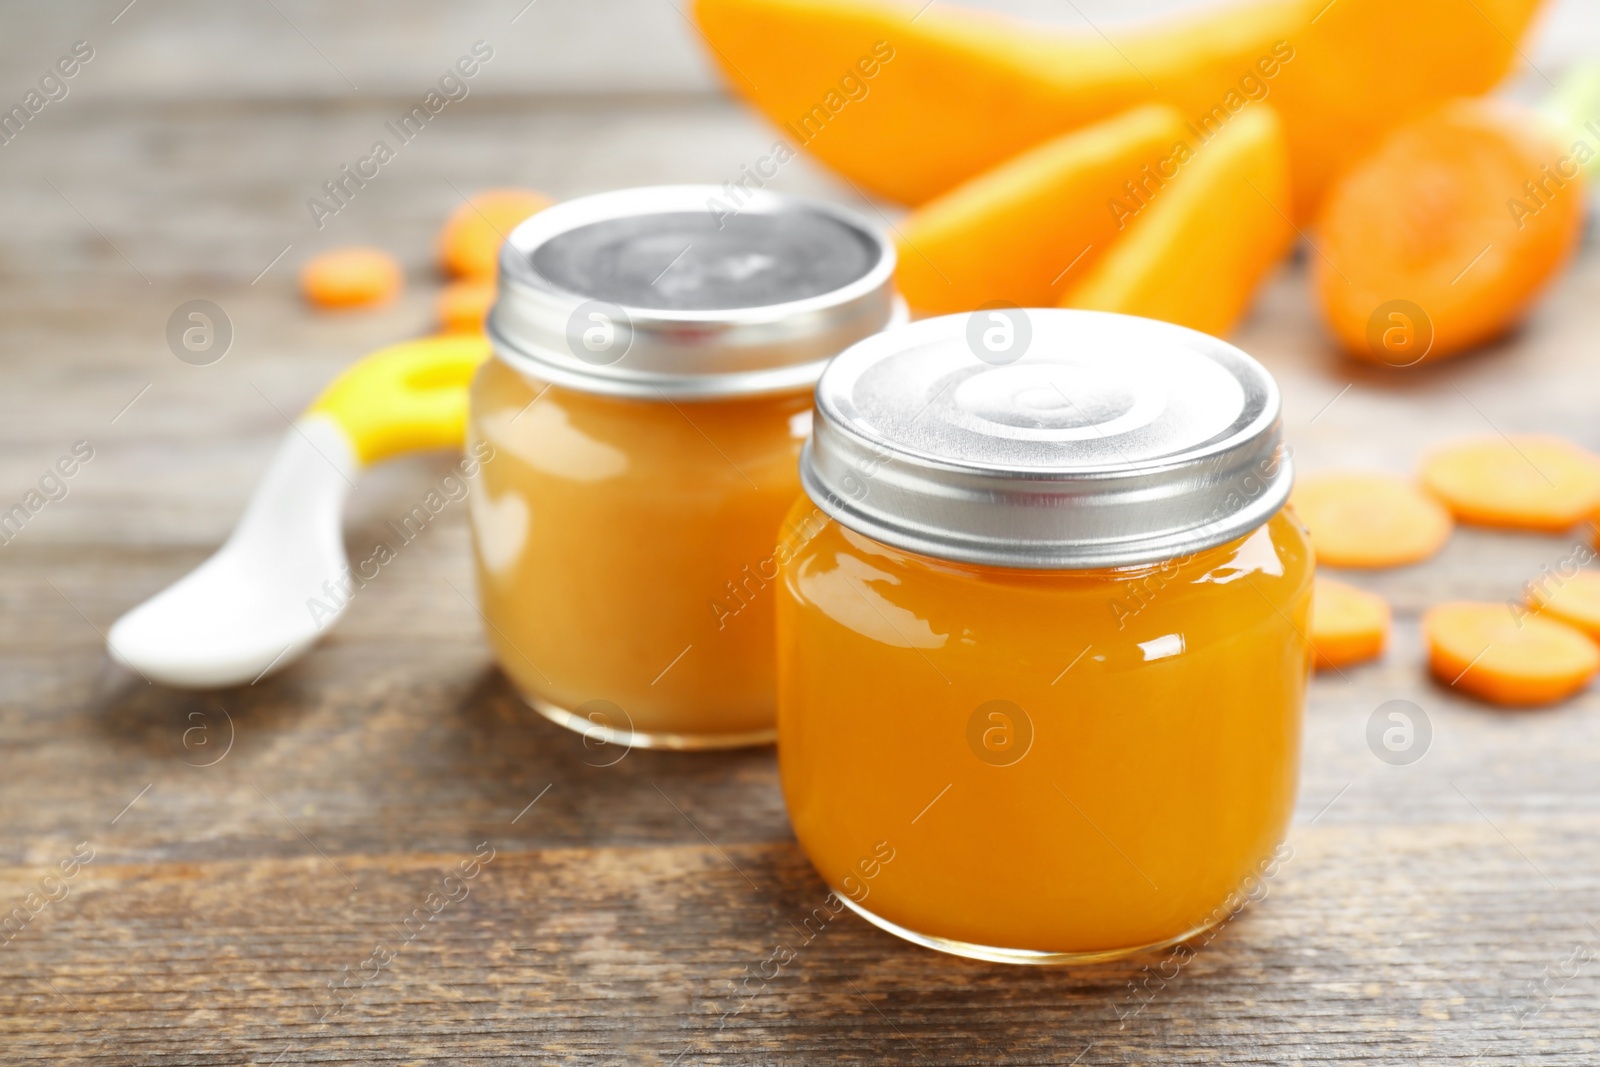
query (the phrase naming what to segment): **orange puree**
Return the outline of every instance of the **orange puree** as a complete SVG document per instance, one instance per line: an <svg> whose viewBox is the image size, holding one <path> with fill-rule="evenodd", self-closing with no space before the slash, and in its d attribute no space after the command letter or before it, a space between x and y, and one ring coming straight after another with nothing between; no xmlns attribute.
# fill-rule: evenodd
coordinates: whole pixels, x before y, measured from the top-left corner
<svg viewBox="0 0 1600 1067"><path fill-rule="evenodd" d="M1102 958L1184 937L1223 919L1284 836L1295 798L1303 696L1310 664L1309 625L1312 555L1305 533L1286 512L1243 538L1167 564L1112 570L1012 570L943 561L894 549L831 521L801 546L792 531L778 593L778 724L781 779L796 834L825 881L868 913L917 935L988 949L1063 954L1049 963ZM793 530L814 504L802 497L786 524Z"/></svg>
<svg viewBox="0 0 1600 1067"><path fill-rule="evenodd" d="M488 639L515 685L542 711L561 722L565 711L604 728L637 731L633 743L688 747L770 740L774 719L772 637L778 527L798 488L797 456L810 423L810 391L711 402L624 399L533 382L494 359L481 367L472 389L470 441L486 440L495 451L473 488L471 507L481 601Z"/></svg>

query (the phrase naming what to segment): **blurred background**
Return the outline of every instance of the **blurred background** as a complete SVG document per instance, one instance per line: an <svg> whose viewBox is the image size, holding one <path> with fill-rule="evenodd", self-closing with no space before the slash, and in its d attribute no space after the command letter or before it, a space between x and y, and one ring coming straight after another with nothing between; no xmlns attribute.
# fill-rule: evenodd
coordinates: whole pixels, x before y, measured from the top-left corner
<svg viewBox="0 0 1600 1067"><path fill-rule="evenodd" d="M473 175L480 181L531 186L559 198L631 184L727 180L771 146L772 128L752 111L728 98L683 0L534 0L313 4L297 0L134 0L99 4L27 2L6 3L0 46L0 88L16 99L74 40L87 39L97 52L62 103L1 152L0 269L9 275L51 268L119 273L128 266L44 180L54 181L145 273L251 280L287 241L295 245L282 268L316 247L379 242L413 267L429 260L433 230L460 198L442 179ZM447 66L480 38L495 48L495 57L471 83L471 98L405 151L410 181L376 181L358 205L318 233L307 228L304 199L381 132L378 127L425 92ZM1196 0L989 0L966 5L1066 26L1113 28L1168 13L1225 6ZM1551 77L1580 56L1600 54L1600 7L1585 0L1552 0L1522 51ZM774 180L775 187L855 200L855 193L804 156ZM119 181L119 162L160 169L160 183ZM1538 74L1524 69L1517 79L1542 85ZM158 134L144 124L159 117L168 121ZM440 175L431 192L419 172Z"/></svg>

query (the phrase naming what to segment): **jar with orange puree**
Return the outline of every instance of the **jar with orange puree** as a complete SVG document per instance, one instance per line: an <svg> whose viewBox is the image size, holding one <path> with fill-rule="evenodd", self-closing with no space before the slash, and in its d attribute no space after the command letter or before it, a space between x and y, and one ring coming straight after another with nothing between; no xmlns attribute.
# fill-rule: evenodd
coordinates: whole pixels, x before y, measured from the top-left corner
<svg viewBox="0 0 1600 1067"><path fill-rule="evenodd" d="M817 386L815 432L800 461L804 493L787 520L777 609L779 756L783 789L797 837L824 879L856 910L882 928L929 947L985 959L1035 963L1091 962L1177 942L1225 919L1250 880L1272 870L1296 794L1313 558L1305 532L1283 508L1291 483L1275 383L1261 366L1230 344L1174 325L1093 311L1004 309L921 321L859 342L830 365Z"/></svg>
<svg viewBox="0 0 1600 1067"><path fill-rule="evenodd" d="M731 216L713 187L659 187L591 196L547 209L516 228L502 249L500 291L487 326L496 354L472 383L469 442L493 451L472 491L470 508L480 597L487 638L517 690L545 716L606 742L683 748L770 742L774 733L773 588L776 532L798 489L797 457L810 426L812 389L828 358L905 314L892 295L893 248L870 224L832 206L764 192L749 195Z"/></svg>

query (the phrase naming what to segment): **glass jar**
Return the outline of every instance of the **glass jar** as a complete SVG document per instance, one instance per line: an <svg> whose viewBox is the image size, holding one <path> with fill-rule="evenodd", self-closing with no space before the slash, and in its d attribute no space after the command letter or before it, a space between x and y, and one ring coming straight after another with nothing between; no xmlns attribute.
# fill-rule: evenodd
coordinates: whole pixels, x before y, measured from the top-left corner
<svg viewBox="0 0 1600 1067"><path fill-rule="evenodd" d="M836 360L818 384L816 432L801 461L805 493L786 518L777 601L779 757L784 793L797 838L826 882L852 907L880 927L927 946L988 960L1040 963L1092 962L1178 942L1226 919L1253 882L1271 875L1296 794L1313 557L1305 532L1283 508L1292 475L1280 438L1277 388L1260 365L1218 339L1149 320L1076 310L1000 311L925 320L859 343Z"/></svg>
<svg viewBox="0 0 1600 1067"><path fill-rule="evenodd" d="M832 206L768 193L752 194L736 215L708 209L722 194L712 187L633 189L571 201L532 217L509 237L502 254L500 294L487 327L496 352L472 383L469 442L490 456L473 487L470 508L480 598L488 641L513 684L535 709L557 722L609 742L676 749L770 742L774 734L773 592L776 529L798 490L797 457L811 424L811 390L829 356L905 314L892 297L893 247L869 224Z"/></svg>

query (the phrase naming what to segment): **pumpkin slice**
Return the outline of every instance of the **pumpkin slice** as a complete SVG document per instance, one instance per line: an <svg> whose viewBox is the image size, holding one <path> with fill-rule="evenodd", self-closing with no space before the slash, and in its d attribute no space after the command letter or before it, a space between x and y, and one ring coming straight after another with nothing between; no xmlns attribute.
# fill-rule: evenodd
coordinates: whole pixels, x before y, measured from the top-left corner
<svg viewBox="0 0 1600 1067"><path fill-rule="evenodd" d="M1254 101L1267 100L1283 117L1290 143L1297 221L1309 219L1331 181L1394 126L1451 98L1487 92L1510 68L1539 0L1245 0L1139 26L1095 25L1048 27L945 4L880 0L695 0L693 16L730 87L770 118L788 144L810 151L864 191L912 205L924 203L1039 143L1147 102L1172 103L1199 132L1223 124Z"/></svg>
<svg viewBox="0 0 1600 1067"><path fill-rule="evenodd" d="M1291 209L1287 151L1281 123L1269 107L1250 108L1195 150L1192 159L1175 166L1170 181L1147 192L1148 200L1125 195L1116 202L1132 220L1110 250L1061 301L1061 306L1119 312L1167 321L1219 336L1227 333L1247 309L1262 278L1282 257L1295 234L1286 214Z"/></svg>
<svg viewBox="0 0 1600 1067"><path fill-rule="evenodd" d="M899 226L897 284L912 308L927 313L963 312L1000 302L1023 308L1056 305L1075 271L1080 274L1110 249L1122 225L1112 205L1179 148L1185 131L1181 117L1174 109L1150 105L1047 142L945 194L912 214Z"/></svg>

